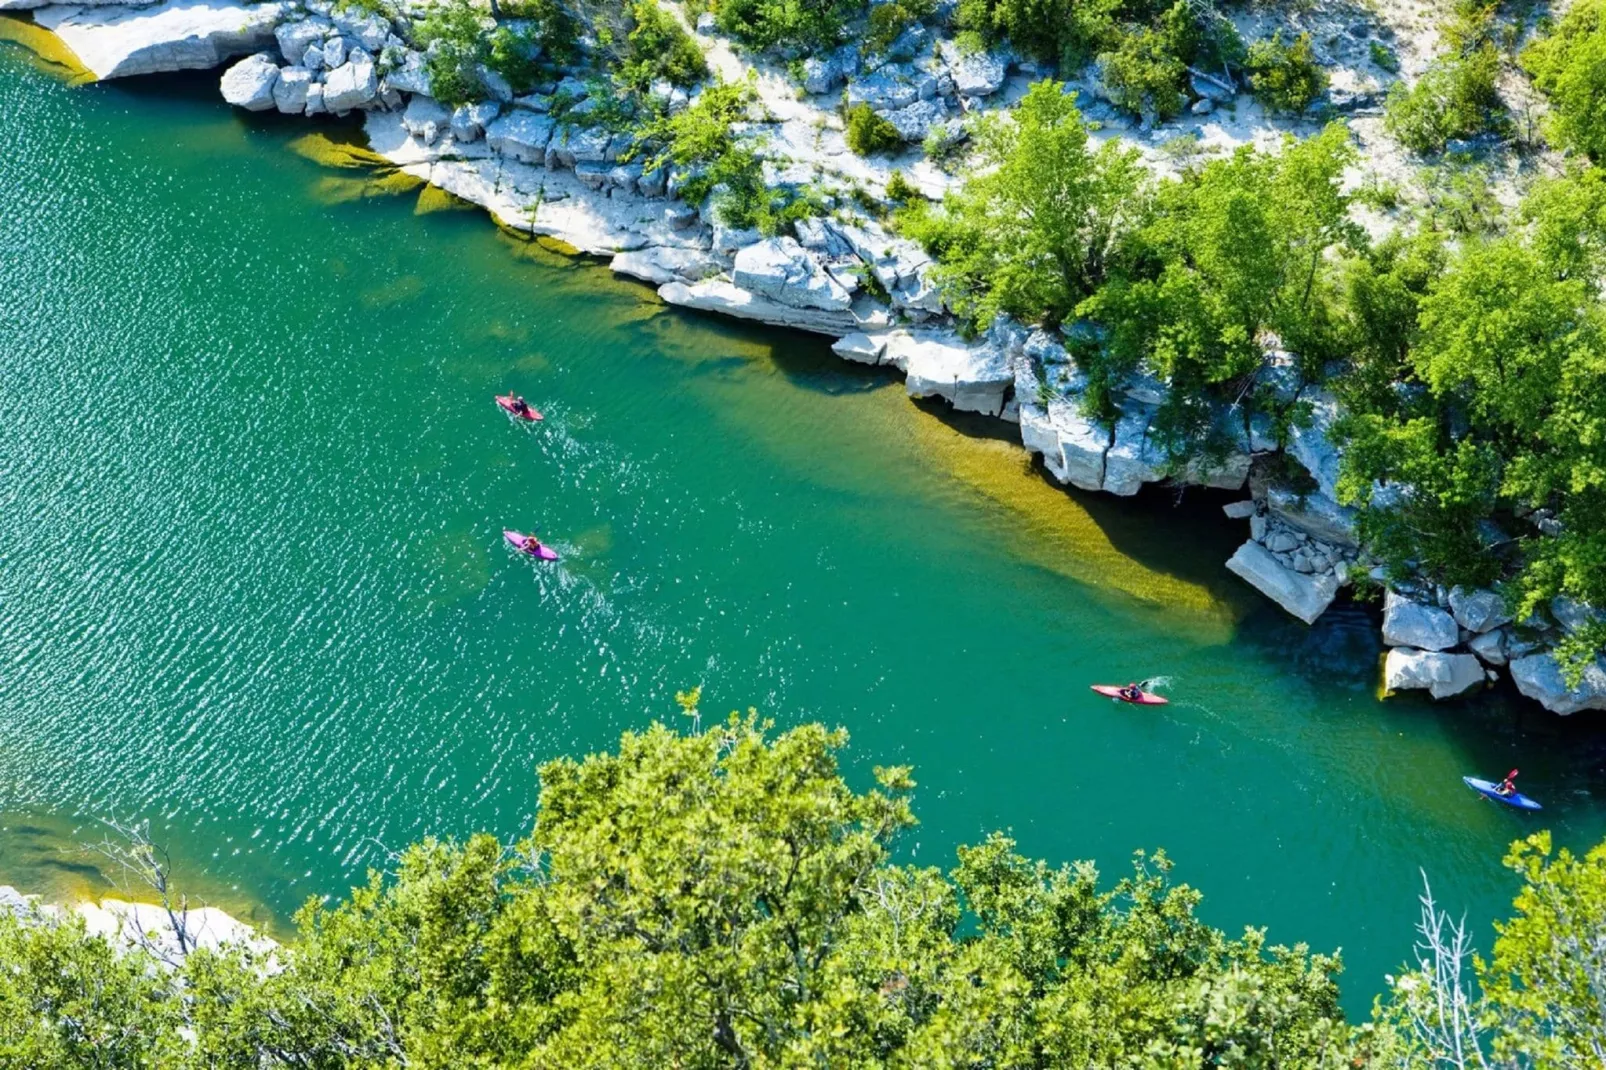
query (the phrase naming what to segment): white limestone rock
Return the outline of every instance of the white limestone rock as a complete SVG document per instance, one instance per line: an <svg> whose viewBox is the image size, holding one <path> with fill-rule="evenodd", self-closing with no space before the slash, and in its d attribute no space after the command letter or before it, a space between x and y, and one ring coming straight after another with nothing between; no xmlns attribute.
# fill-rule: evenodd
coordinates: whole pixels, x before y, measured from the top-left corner
<svg viewBox="0 0 1606 1070"><path fill-rule="evenodd" d="M306 114L309 92L313 84L311 72L301 66L290 66L280 69L273 91L273 102L278 111L285 114Z"/></svg>
<svg viewBox="0 0 1606 1070"><path fill-rule="evenodd" d="M886 111L883 116L892 126L904 142L921 142L932 127L947 120L948 114L946 107L939 98L915 102L905 107Z"/></svg>
<svg viewBox="0 0 1606 1070"><path fill-rule="evenodd" d="M343 7L337 4L331 14L334 27L345 37L356 42L371 54L377 54L386 46L391 30L388 20L376 14L366 14L354 7Z"/></svg>
<svg viewBox="0 0 1606 1070"><path fill-rule="evenodd" d="M378 95L378 84L373 62L357 60L347 62L331 70L325 80L323 102L326 109L337 114L364 107L372 103Z"/></svg>
<svg viewBox="0 0 1606 1070"><path fill-rule="evenodd" d="M850 82L846 92L846 104L850 108L862 103L879 111L906 107L916 101L930 99L936 95L937 79L929 73L907 64L888 64L867 75Z"/></svg>
<svg viewBox="0 0 1606 1070"><path fill-rule="evenodd" d="M1567 688L1560 666L1550 653L1538 653L1512 660L1509 667L1512 678L1521 694L1540 702L1547 710L1563 715L1569 715L1578 711L1606 709L1606 667L1599 658L1591 662L1577 688Z"/></svg>
<svg viewBox="0 0 1606 1070"><path fill-rule="evenodd" d="M1486 664L1497 666L1505 665L1509 659L1508 642L1508 631L1502 627L1473 636L1467 643L1467 647Z"/></svg>
<svg viewBox="0 0 1606 1070"><path fill-rule="evenodd" d="M845 359L872 365L881 363L886 349L885 337L873 336L864 332L853 332L836 341L832 346L833 351Z"/></svg>
<svg viewBox="0 0 1606 1070"><path fill-rule="evenodd" d="M214 69L231 59L277 46L273 30L288 10L287 3L240 4L219 0L169 0L163 3L140 7L53 5L37 9L33 18L40 26L55 33L97 78L104 79L191 69Z"/></svg>
<svg viewBox="0 0 1606 1070"><path fill-rule="evenodd" d="M949 39L938 44L938 52L951 74L955 89L962 96L977 98L987 97L999 90L1007 78L1008 58L998 53L984 51L966 52Z"/></svg>
<svg viewBox="0 0 1606 1070"><path fill-rule="evenodd" d="M513 109L486 125L484 130L487 143L493 151L531 164L544 165L546 153L557 124L550 116L521 109Z"/></svg>
<svg viewBox="0 0 1606 1070"><path fill-rule="evenodd" d="M1326 390L1307 390L1301 396L1301 401L1310 405L1310 420L1306 426L1292 428L1289 432L1288 450L1309 472L1316 481L1322 495L1336 502L1336 484L1339 476L1340 454L1330 437L1330 432L1339 415L1338 400Z"/></svg>
<svg viewBox="0 0 1606 1070"><path fill-rule="evenodd" d="M1592 624L1601 618L1601 614L1588 604L1564 595L1560 595L1551 599L1550 606L1551 614L1567 633L1572 634L1583 628Z"/></svg>
<svg viewBox="0 0 1606 1070"><path fill-rule="evenodd" d="M1082 414L1079 404L1073 399L1054 397L1044 407L1034 399L1023 399L1019 409L1019 420L1023 445L1029 450L1042 455L1045 466L1058 481L1091 491L1103 489L1106 454L1110 445L1111 431L1095 423Z"/></svg>
<svg viewBox="0 0 1606 1070"><path fill-rule="evenodd" d="M722 279L716 278L693 284L672 281L659 287L659 296L669 304L750 320L838 337L860 329L861 325L853 310L834 311L790 306L758 295Z"/></svg>
<svg viewBox="0 0 1606 1070"><path fill-rule="evenodd" d="M428 72L426 57L420 52L408 50L400 64L391 70L384 76L384 82L388 87L401 92L433 96L432 87Z"/></svg>
<svg viewBox="0 0 1606 1070"><path fill-rule="evenodd" d="M431 146L449 131L452 113L443 105L431 97L416 94L409 102L402 116L402 124L409 134Z"/></svg>
<svg viewBox="0 0 1606 1070"><path fill-rule="evenodd" d="M257 53L231 66L220 79L221 93L226 102L249 111L265 111L275 107L274 88L279 76L279 67L268 53Z"/></svg>
<svg viewBox="0 0 1606 1070"><path fill-rule="evenodd" d="M947 332L895 331L887 338L888 353L900 357L906 372L906 389L909 396L918 398L936 396L945 398L957 409L997 416L1002 414L1007 394L1015 383L1015 374L1006 355L992 344L970 345L957 335Z"/></svg>
<svg viewBox="0 0 1606 1070"><path fill-rule="evenodd" d="M1251 540L1241 545L1227 563L1226 567L1292 615L1307 624L1313 623L1331 604L1339 589L1339 579L1330 573L1318 575L1305 575L1283 566L1262 544Z"/></svg>
<svg viewBox="0 0 1606 1070"><path fill-rule="evenodd" d="M1450 654L1397 647L1388 652L1384 665L1385 687L1390 691L1425 689L1437 700L1461 694L1485 683L1485 674L1479 659L1469 654Z"/></svg>
<svg viewBox="0 0 1606 1070"><path fill-rule="evenodd" d="M323 106L323 92L324 88L321 83L314 82L307 88L307 97L305 107L305 115L310 116L327 113L327 109Z"/></svg>
<svg viewBox="0 0 1606 1070"><path fill-rule="evenodd" d="M1165 477L1165 457L1149 439L1148 431L1153 411L1135 404L1125 411L1115 427L1113 439L1105 457L1103 491L1121 496L1134 496L1143 483L1157 481Z"/></svg>
<svg viewBox="0 0 1606 1070"><path fill-rule="evenodd" d="M326 19L315 17L306 19L282 23L273 31L283 58L291 65L301 64L307 49L314 45L319 45L335 31L333 25Z"/></svg>
<svg viewBox="0 0 1606 1070"><path fill-rule="evenodd" d="M127 902L106 898L99 903L78 903L72 910L82 918L88 935L103 937L120 947L147 947L154 951L158 960L169 966L178 965L186 956L185 948L215 950L230 945L245 946L260 955L270 954L278 944L218 909L211 907L191 908L179 915L177 927L166 909L157 904ZM184 934L179 939L179 926Z"/></svg>
<svg viewBox="0 0 1606 1070"><path fill-rule="evenodd" d="M763 240L739 250L735 256L732 280L736 286L767 299L797 308L810 308L831 311L846 311L852 303L851 294L827 272L819 260L789 236Z"/></svg>
<svg viewBox="0 0 1606 1070"><path fill-rule="evenodd" d="M1315 491L1305 495L1299 495L1285 487L1273 487L1267 489L1266 502L1271 513L1288 524L1324 541L1351 547L1359 546L1356 531L1358 516L1354 510L1341 505L1323 493Z"/></svg>
<svg viewBox="0 0 1606 1070"><path fill-rule="evenodd" d="M1448 598L1450 611L1459 625L1474 633L1486 633L1498 628L1512 620L1500 595L1487 589L1477 589L1468 591L1458 585L1449 592Z"/></svg>
<svg viewBox="0 0 1606 1070"><path fill-rule="evenodd" d="M348 43L341 37L335 34L321 44L326 67L331 70L339 67L348 61Z"/></svg>
<svg viewBox="0 0 1606 1070"><path fill-rule="evenodd" d="M1456 646L1459 641L1459 628L1451 615L1443 610L1422 604L1402 595L1391 588L1386 592L1383 622L1383 641L1390 646L1413 647L1429 651L1442 651Z"/></svg>
<svg viewBox="0 0 1606 1070"><path fill-rule="evenodd" d="M696 282L718 275L721 269L719 263L707 254L695 249L654 246L643 249L618 253L609 264L614 272L659 285L677 280Z"/></svg>
<svg viewBox="0 0 1606 1070"><path fill-rule="evenodd" d="M459 105L453 112L450 121L450 127L454 140L461 143L472 143L481 138L500 110L500 106L494 102L479 102L481 103Z"/></svg>

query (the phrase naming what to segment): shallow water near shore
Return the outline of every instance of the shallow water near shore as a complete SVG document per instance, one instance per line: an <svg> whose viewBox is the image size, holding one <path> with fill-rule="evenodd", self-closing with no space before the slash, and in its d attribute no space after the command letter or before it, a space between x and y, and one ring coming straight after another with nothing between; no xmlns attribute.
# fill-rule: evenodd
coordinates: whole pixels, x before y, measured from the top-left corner
<svg viewBox="0 0 1606 1070"><path fill-rule="evenodd" d="M703 682L705 718L752 705L783 726L814 718L850 728L849 774L862 784L872 764L913 763L921 826L899 844L905 858L946 866L955 845L1011 828L1025 852L1058 861L1089 857L1119 876L1132 849L1166 847L1216 925L1269 925L1271 940L1345 950L1347 1005L1358 1014L1409 949L1420 866L1450 910L1467 909L1485 948L1514 888L1498 862L1508 840L1538 826L1579 847L1606 834L1606 808L1592 786L1606 752L1586 718L1562 721L1499 692L1454 705L1374 697L1380 650L1373 616L1341 606L1309 630L1256 597L1221 567L1245 531L1219 514L1220 497L1155 490L1133 502L1067 493L1043 479L1004 426L910 403L894 376L836 361L822 341L679 313L603 269L503 235L478 212L441 211L443 198L322 165L292 147L310 125L233 113L216 96L215 75L71 88L0 44L0 132L11 147L0 184L0 879L55 896L94 893L107 875L72 844L94 839L97 814L151 819L189 885L220 905L277 925L308 895L339 894L390 851L426 834L521 833L532 817L537 761L611 747L620 731L678 717L673 692ZM1548 807L1541 825L1478 800L1458 778L1512 768ZM1172 706L1139 711L1091 696L1088 684L1170 675ZM537 529L564 557L543 568L503 550L501 528ZM511 425L490 399L512 387L546 412L538 428Z"/></svg>

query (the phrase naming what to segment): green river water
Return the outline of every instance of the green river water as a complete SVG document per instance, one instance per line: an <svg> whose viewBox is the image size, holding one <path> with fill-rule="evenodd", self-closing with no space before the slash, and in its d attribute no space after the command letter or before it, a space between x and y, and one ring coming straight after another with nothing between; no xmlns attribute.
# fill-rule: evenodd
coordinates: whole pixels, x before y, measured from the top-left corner
<svg viewBox="0 0 1606 1070"><path fill-rule="evenodd" d="M680 314L601 268L504 236L481 215L308 159L307 124L238 114L217 99L214 75L72 88L15 49L0 48L0 505L0 879L55 896L105 891L105 876L74 843L94 838L97 814L149 819L175 852L179 878L214 902L276 928L305 896L341 892L386 851L428 833L520 832L531 819L538 760L611 746L620 731L677 716L673 692L703 682L705 714L754 705L782 725L815 718L850 728L849 774L862 783L872 763L913 763L921 827L899 845L905 858L946 865L956 844L1008 827L1027 853L1122 871L1132 849L1165 846L1217 925L1268 924L1272 939L1345 951L1347 1003L1358 1012L1409 950L1420 866L1447 907L1467 910L1485 946L1514 889L1498 860L1508 841L1537 824L1473 797L1459 776L1519 767L1562 843L1588 845L1606 833L1606 800L1592 788L1605 751L1583 718L1564 722L1496 691L1469 702L1378 701L1376 618L1342 605L1308 630L1250 592L1221 567L1244 530L1218 513L1222 498L1157 491L1132 502L1063 492L1034 470L1006 428L909 403L895 377L838 362L821 341ZM1094 698L1089 683L1170 675L1171 707L1138 711ZM537 526L565 560L539 568L500 545L501 528ZM512 386L547 412L537 431L510 425L490 399Z"/></svg>

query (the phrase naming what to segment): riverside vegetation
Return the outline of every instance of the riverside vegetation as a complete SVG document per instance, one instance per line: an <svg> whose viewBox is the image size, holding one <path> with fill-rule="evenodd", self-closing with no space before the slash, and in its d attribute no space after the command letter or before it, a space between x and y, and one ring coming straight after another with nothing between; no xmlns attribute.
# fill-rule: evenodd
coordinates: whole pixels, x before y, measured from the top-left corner
<svg viewBox="0 0 1606 1070"><path fill-rule="evenodd" d="M1198 892L1173 880L1167 856L1137 854L1131 874L1108 886L1089 862L1056 867L1021 856L1003 833L960 850L952 871L894 860L896 838L914 824L909 768L876 768L874 788L854 791L837 769L846 734L810 724L777 735L751 715L685 736L660 726L622 736L618 752L543 764L536 823L526 839L507 845L488 835L415 844L343 901L310 900L297 916L297 938L270 951L223 945L161 966L142 949L120 950L51 915L0 912L0 1058L39 1070L93 1067L907 1066L912 1067L1517 1067L1560 1070L1598 1063L1606 1035L1599 996L1606 984L1606 844L1583 857L1552 850L1544 833L1515 844L1506 862L1523 880L1511 920L1498 926L1492 954L1464 977L1470 938L1424 895L1418 961L1395 977L1369 1023L1351 1025L1337 1006L1338 957L1267 944L1260 929L1232 938L1197 919Z"/></svg>

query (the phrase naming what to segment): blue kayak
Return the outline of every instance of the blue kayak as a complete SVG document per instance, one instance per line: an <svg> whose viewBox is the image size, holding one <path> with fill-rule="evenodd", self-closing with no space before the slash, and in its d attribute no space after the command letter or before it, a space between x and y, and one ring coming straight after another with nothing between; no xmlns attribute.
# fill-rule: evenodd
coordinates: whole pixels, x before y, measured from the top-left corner
<svg viewBox="0 0 1606 1070"><path fill-rule="evenodd" d="M1472 789L1489 798L1521 810L1536 811L1543 809L1540 803L1520 793L1503 795L1499 792L1497 783L1466 776L1462 779Z"/></svg>

